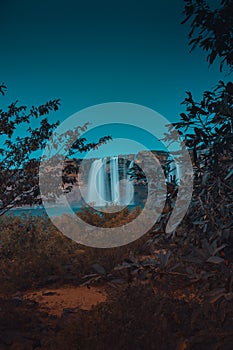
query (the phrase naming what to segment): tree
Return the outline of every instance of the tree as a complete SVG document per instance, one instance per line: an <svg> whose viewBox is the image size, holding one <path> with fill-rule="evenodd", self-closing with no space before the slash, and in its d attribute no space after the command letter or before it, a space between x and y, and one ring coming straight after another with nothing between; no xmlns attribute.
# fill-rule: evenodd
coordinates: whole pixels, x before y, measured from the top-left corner
<svg viewBox="0 0 233 350"><path fill-rule="evenodd" d="M233 168L232 164L233 154L233 86L232 82L225 83L221 80L213 91L205 91L200 102L195 101L191 92L187 92L187 96L183 103L186 108L186 113L180 113L181 120L173 125L178 130L185 140L186 144L193 156L195 174L193 200L191 205L187 222L194 227L199 239L204 237L211 241L219 242L229 238L233 228L232 215L233 191ZM186 17L183 23L194 16L189 37L192 37L196 29L201 32L198 37L190 41L190 45L199 45L209 52L207 59L211 65L217 56L222 59L221 68L224 62L231 68L233 63L232 46L232 20L230 26L230 22L233 12L227 13L232 7L232 1L221 1L222 8L211 11L205 0L185 0L185 11Z"/></svg>
<svg viewBox="0 0 233 350"><path fill-rule="evenodd" d="M174 123L174 127L182 134L187 146L193 154L193 158L195 174L193 200L189 215L189 219L195 225L196 229L199 227L202 234L206 234L213 239L216 238L228 238L233 228L232 215L233 189L233 168L232 164L233 154L233 94L232 83L224 84L221 80L214 91L208 91L204 92L201 102L195 102L191 93L187 92L187 97L183 103L185 105L187 113L181 113L181 121Z"/></svg>
<svg viewBox="0 0 233 350"><path fill-rule="evenodd" d="M220 68L221 72L225 63L232 71L233 65L233 25L232 27L233 19L233 0L222 0L220 8L211 9L212 1L200 0L185 0L186 5L184 10L185 18L182 23L192 20L191 25L191 30L189 33L189 43L192 47L191 51L198 46L208 53L207 60L211 65L218 57L220 60Z"/></svg>
<svg viewBox="0 0 233 350"><path fill-rule="evenodd" d="M39 166L41 159L38 151L42 151L55 129L59 124L59 120L51 124L46 116L51 112L59 110L60 100L55 99L37 107L33 106L29 109L23 105L18 105L18 101L11 103L8 107L6 111L0 109L0 117L1 121L0 128L0 169L1 173L0 180L0 216L13 207L17 205L41 203L39 184ZM74 141L71 149L67 150L68 156L72 156L77 152L83 152L97 147L111 139L109 136L101 137L97 142L88 143L84 137L80 137ZM8 89L3 82L0 86L0 93L3 97ZM30 126L33 119L39 121L39 126L34 128ZM19 136L20 128L28 127L24 136ZM69 132L62 135L64 141L73 136ZM78 127L84 131L88 128L88 122L84 126ZM64 168L64 182L65 180L66 168Z"/></svg>

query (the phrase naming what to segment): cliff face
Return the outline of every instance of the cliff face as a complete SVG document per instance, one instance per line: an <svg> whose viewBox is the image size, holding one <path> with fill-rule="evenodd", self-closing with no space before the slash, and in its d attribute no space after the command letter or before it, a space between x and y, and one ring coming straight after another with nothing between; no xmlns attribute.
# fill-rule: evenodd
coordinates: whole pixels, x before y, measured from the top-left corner
<svg viewBox="0 0 233 350"><path fill-rule="evenodd" d="M94 157L89 159L70 159L65 162L64 170L65 178L65 188L72 184L73 184L71 192L67 194L69 202L75 202L82 203L82 196L85 196L87 192L88 182L91 167L93 163L96 159ZM155 156L160 163L162 167L164 167L168 156L167 152L161 151L143 151L136 154L120 155L118 156L119 176L119 180L125 179L127 175L125 170L128 168L132 160L134 161L134 170L136 170L139 174L145 166L150 169L150 167L153 172L154 166L154 161L151 155L151 153ZM147 196L147 186L146 181L140 180L132 179L134 186L134 198L136 203L142 203L146 200ZM107 167L107 171L110 177L110 157L106 158Z"/></svg>
<svg viewBox="0 0 233 350"><path fill-rule="evenodd" d="M149 155L152 153L158 160L162 166L165 166L166 161L168 157L168 153L164 151L142 151L137 154L133 154L121 155L118 156L119 164L119 170L122 174L125 163L129 164L133 159L138 167L142 169L146 161L147 166L151 164L151 169L153 169L154 165ZM96 159L97 158L83 159L75 158L73 159L66 160L64 168L65 173L69 179L75 178L78 182L86 182L91 166ZM110 157L107 157L107 162L110 162Z"/></svg>

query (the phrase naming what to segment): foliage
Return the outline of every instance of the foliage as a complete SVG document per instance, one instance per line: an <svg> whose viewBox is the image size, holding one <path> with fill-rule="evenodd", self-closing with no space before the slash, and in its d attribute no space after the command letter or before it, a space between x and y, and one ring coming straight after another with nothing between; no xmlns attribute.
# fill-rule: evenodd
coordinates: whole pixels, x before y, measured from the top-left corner
<svg viewBox="0 0 233 350"><path fill-rule="evenodd" d="M0 218L0 271L1 286L0 291L25 289L48 285L52 283L65 283L71 282L75 284L84 282L83 276L95 272L95 264L102 265L108 273L127 256L131 250L137 251L141 251L147 238L143 237L135 242L123 247L118 248L100 249L82 246L76 243L59 232L47 217L25 216L17 217L5 215ZM122 222L122 215L119 215L119 222ZM115 221L117 225L116 216Z"/></svg>
<svg viewBox="0 0 233 350"><path fill-rule="evenodd" d="M28 289L34 286L45 285L56 281L55 276L59 282L63 281L66 273L64 266L71 263L77 253L77 245L73 242L65 237L59 232L55 228L46 217L42 218L36 217L7 217L1 217L0 226L1 234L0 232L1 278L2 284L0 289L7 290L14 289L18 290L23 289Z"/></svg>
<svg viewBox="0 0 233 350"><path fill-rule="evenodd" d="M201 0L185 0L185 18L183 24L192 18L191 26L191 30L189 34L189 43L193 50L195 47L200 46L203 50L208 52L207 60L211 65L217 57L220 59L220 70L222 71L224 63L232 70L233 66L233 25L232 27L233 19L233 0L221 0L221 6L215 9L211 9L211 1Z"/></svg>
<svg viewBox="0 0 233 350"><path fill-rule="evenodd" d="M80 246L58 232L46 217L10 217L4 216L0 221L1 258L0 263L1 293L8 293L6 298L1 295L0 302L1 310L0 323L5 333L13 329L19 329L23 337L11 338L16 349L20 338L26 349L27 338L24 334L30 332L30 338L46 349L76 349L77 345L83 349L101 349L105 348L124 349L132 348L137 349L186 349L185 344L192 348L204 349L208 346L215 348L232 349L232 273L225 264L210 264L205 258L210 255L216 257L219 250L223 248L203 241L204 259L200 264L195 257L198 249L190 249L190 244L182 243L175 237L174 241L161 239L158 245L148 247L148 251L141 251L148 237L144 237L127 246L110 249L97 249ZM92 284L104 285L103 287L109 295L107 302L98 305L88 312L77 307L68 310L64 308L61 317L52 317L33 300L25 298L22 290L42 287L51 288L56 296L56 287L72 284L77 286L86 285L90 289ZM8 339L4 336L0 340L0 345ZM47 288L45 295L50 293ZM122 213L118 219L122 220Z"/></svg>
<svg viewBox="0 0 233 350"><path fill-rule="evenodd" d="M233 169L232 165L233 153L233 86L232 82L225 83L221 80L213 91L205 91L201 100L196 102L191 92L187 92L187 96L183 102L187 112L180 114L180 121L170 126L170 134L166 134L166 138L172 140L172 132L174 127L181 134L192 157L194 169L194 190L189 212L184 225L187 230L195 231L195 237L194 241L199 246L206 242L205 247L214 245L216 249L220 248L222 241L231 241L231 233L233 228L232 217L233 189L232 183ZM232 13L233 4L232 0L222 0L220 8L212 9L205 0L185 0L185 13L186 17L183 23L192 18L191 30L189 34L190 44L194 48L198 45L208 52L207 59L211 65L218 56L221 60L221 70L224 63L231 69L233 64L232 47ZM211 253L207 258L214 263L221 260Z"/></svg>
<svg viewBox="0 0 233 350"><path fill-rule="evenodd" d="M233 151L233 83L224 84L221 80L213 92L209 91L204 92L203 99L199 102L194 101L192 94L188 91L187 96L183 103L186 107L187 113L181 113L181 122L174 123L174 127L182 133L187 146L190 150L193 156L195 174L193 199L189 217L196 229L200 228L203 234L207 233L208 237L213 241L217 236L223 239L228 238L233 227L232 218L233 187L232 185L233 169L232 165Z"/></svg>
<svg viewBox="0 0 233 350"><path fill-rule="evenodd" d="M195 102L190 92L184 102L187 112L181 114L182 121L174 124L176 129L184 130L184 138L188 147L192 150L195 169L195 187L193 205L190 214L193 224L202 228L202 232L208 232L209 237L214 239L216 235L227 239L232 229L232 212L233 188L232 183L233 169L232 165L233 153L233 83L224 84L221 80L219 84L213 92L207 91L204 93L203 98L200 102Z"/></svg>
<svg viewBox="0 0 233 350"><path fill-rule="evenodd" d="M62 317L58 322L58 331L53 338L47 336L47 341L43 338L43 345L48 349L53 349L55 345L57 349L75 349L79 345L81 349L92 349L99 350L111 348L115 350L124 349L133 349L137 350L144 349L152 350L183 349L205 349L209 347L212 349L232 349L232 337L231 318L233 314L232 303L226 300L218 306L211 304L207 304L199 305L195 299L188 302L183 299L178 299L170 298L166 295L160 295L149 285L131 285L119 291L106 303L101 304L87 312L79 310L68 317Z"/></svg>
<svg viewBox="0 0 233 350"><path fill-rule="evenodd" d="M0 131L0 169L1 173L0 184L0 215L2 215L11 208L17 205L39 203L41 202L38 181L38 169L41 158L39 154L44 149L49 138L54 134L53 146L53 150L58 152L60 147L64 147L73 136L73 144L71 148L66 150L68 156L72 156L77 152L83 152L95 148L108 141L110 137L102 137L96 143L92 142L88 143L86 139L80 136L79 130L83 132L88 128L88 122L83 126L79 126L73 131L69 131L65 133L58 139L53 131L59 125L58 121L54 123L50 123L47 117L48 114L59 109L60 104L60 100L56 99L39 106L28 108L24 105L19 105L17 100L10 104L5 111L0 108L0 118L1 122ZM0 86L0 94L5 95L7 87L3 82ZM39 126L32 128L31 123L36 120ZM25 128L26 132L22 132Z"/></svg>
<svg viewBox="0 0 233 350"><path fill-rule="evenodd" d="M110 211L109 212L107 211L108 207L105 207L105 211L101 212L96 211L95 209L89 206L87 207L83 207L81 211L77 212L78 217L79 217L84 221L94 226L100 227L104 227L109 228L121 226L126 224L130 222L136 218L140 213L142 209L141 207L136 207L131 211L126 207L121 210L113 212L111 212L112 208L110 207Z"/></svg>

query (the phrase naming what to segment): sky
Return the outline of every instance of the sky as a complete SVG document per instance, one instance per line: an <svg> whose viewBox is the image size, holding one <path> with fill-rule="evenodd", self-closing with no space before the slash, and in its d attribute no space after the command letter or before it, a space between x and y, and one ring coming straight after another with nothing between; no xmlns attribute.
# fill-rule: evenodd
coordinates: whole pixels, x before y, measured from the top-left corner
<svg viewBox="0 0 233 350"><path fill-rule="evenodd" d="M1 29L0 34L1 51L0 80L6 83L8 90L7 96L1 99L2 106L17 99L21 104L38 105L54 98L61 98L61 107L58 112L51 114L50 121L59 119L61 122L81 110L97 104L113 102L127 102L146 106L160 113L172 123L179 120L179 114L185 109L181 104L185 97L185 91L191 91L196 99L200 98L203 91L213 88L219 80L229 81L220 71L217 63L209 67L206 61L206 53L198 49L191 53L188 44L189 25L181 25L184 0L105 1L49 0L12 0L0 2ZM106 155L112 155L122 151L129 153L140 150L135 146L113 143L105 145ZM161 148L157 141L146 137L144 133L129 132L130 136L137 142L147 141L145 146L151 149ZM89 141L95 141L106 132L102 128L86 135ZM115 128L108 130L114 138L123 135L127 139L127 132L122 124L117 133ZM116 124L117 120L112 120L110 115L110 123ZM23 133L23 129L18 131Z"/></svg>

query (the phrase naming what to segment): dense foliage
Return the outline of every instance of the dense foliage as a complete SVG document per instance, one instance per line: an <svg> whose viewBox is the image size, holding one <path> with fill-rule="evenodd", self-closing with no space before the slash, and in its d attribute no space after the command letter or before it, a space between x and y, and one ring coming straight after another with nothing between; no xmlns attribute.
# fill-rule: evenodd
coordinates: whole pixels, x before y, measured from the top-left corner
<svg viewBox="0 0 233 350"><path fill-rule="evenodd" d="M33 106L29 108L23 105L19 105L17 100L10 104L6 110L0 109L0 118L1 122L0 127L0 170L1 174L0 181L0 215L2 215L11 208L17 205L39 203L41 202L38 180L38 170L41 158L41 152L44 148L48 140L58 125L59 121L54 123L50 123L47 117L48 114L59 109L60 99L55 99L37 107ZM83 126L78 126L76 130L67 132L62 135L58 141L55 137L53 146L55 150L59 151L59 147L64 147L73 136L73 143L71 149L67 149L67 156L71 156L78 152L83 152L97 147L106 142L111 138L107 136L101 138L96 142L88 142L85 138L80 136L79 129L83 132L88 128L88 122ZM5 95L7 87L3 82L0 86L0 94ZM37 127L32 127L32 123L37 120ZM77 134L79 138L74 138Z"/></svg>
<svg viewBox="0 0 233 350"><path fill-rule="evenodd" d="M187 226L195 232L195 238L199 246L203 244L203 240L209 244L219 244L223 241L232 239L231 234L233 226L232 218L233 200L233 167L232 163L233 157L233 86L232 82L225 83L221 80L214 90L204 92L201 101L196 101L191 92L187 92L187 96L183 102L186 112L180 114L180 122L174 123L174 127L181 134L193 158L194 174L194 188L192 201L186 222ZM189 36L192 48L198 45L208 52L207 59L211 65L216 57L221 57L221 69L224 62L231 70L233 61L232 50L232 12L233 1L229 0L223 0L220 7L216 9L211 8L211 3L204 0L185 0L185 18L183 23L192 18L191 29ZM166 136L172 140L172 133ZM196 33L200 35L195 37Z"/></svg>
<svg viewBox="0 0 233 350"><path fill-rule="evenodd" d="M175 128L179 130L182 134L187 146L191 151L193 155L194 168L195 174L193 199L189 215L189 219L195 227L197 231L207 236L213 240L216 238L228 239L233 227L232 217L233 197L233 188L232 184L233 172L233 167L232 163L233 155L233 84L220 82L215 90L204 92L202 100L197 103L190 92L187 97L183 102L186 108L186 113L181 113L181 121L174 123Z"/></svg>
<svg viewBox="0 0 233 350"><path fill-rule="evenodd" d="M221 0L221 4L218 8L213 8L215 4L212 0L207 1L205 0L185 0L185 18L183 24L192 18L191 26L191 30L189 34L189 42L193 49L198 46L208 53L207 60L211 65L217 58L220 60L220 70L222 70L225 63L232 71L233 65L233 25L232 27L233 19L233 0Z"/></svg>

